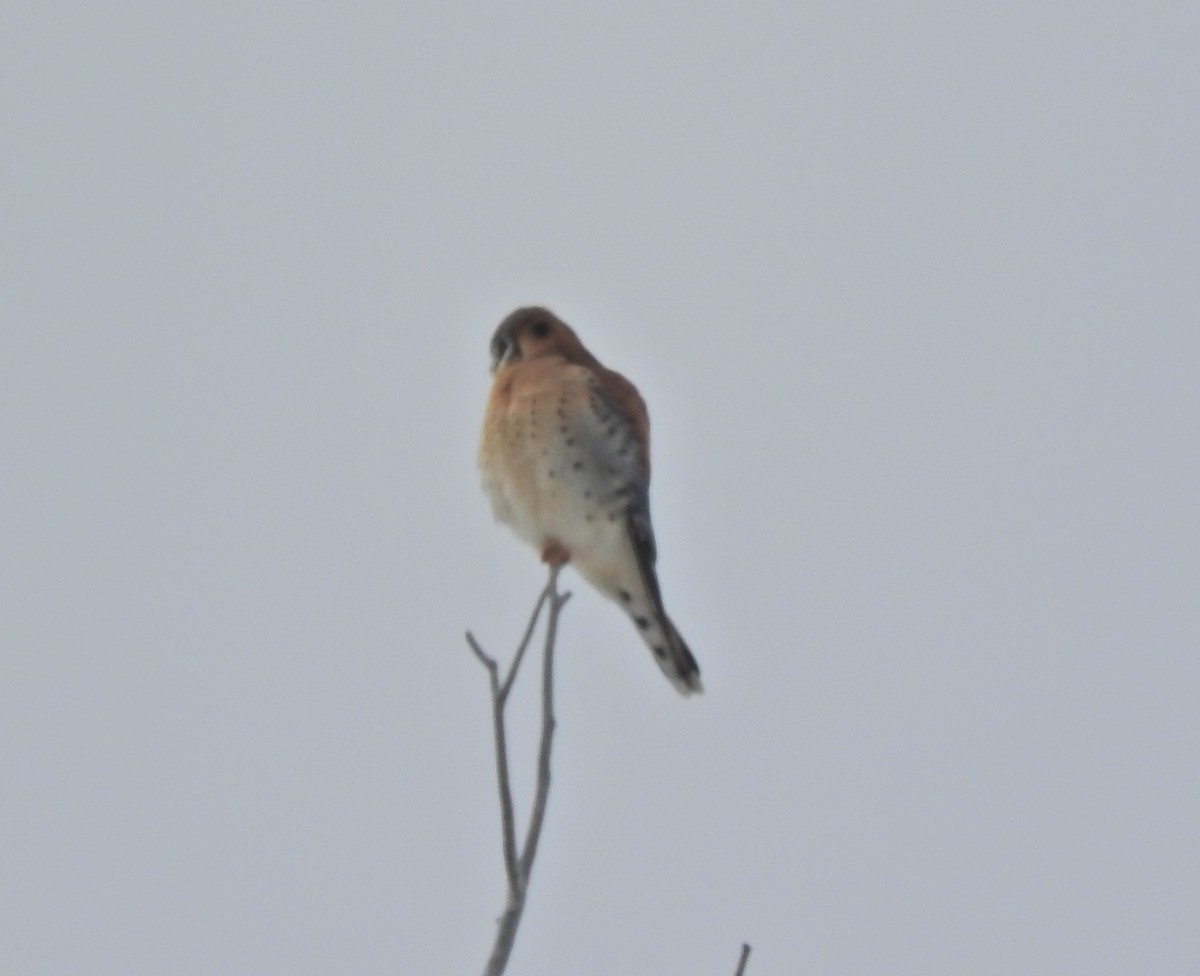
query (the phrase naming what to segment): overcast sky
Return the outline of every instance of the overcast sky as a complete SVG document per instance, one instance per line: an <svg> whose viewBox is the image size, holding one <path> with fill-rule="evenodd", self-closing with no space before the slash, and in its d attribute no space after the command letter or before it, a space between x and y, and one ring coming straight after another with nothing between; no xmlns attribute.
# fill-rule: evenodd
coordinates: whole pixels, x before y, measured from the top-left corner
<svg viewBox="0 0 1200 976"><path fill-rule="evenodd" d="M1073 3L378 3L10 3L0 24L0 727L0 971L21 976L472 974L482 969L504 893L485 676L461 637L468 627L497 655L511 650L544 577L533 553L492 520L474 465L492 329L516 304L547 303L646 395L655 432L652 504L666 604L700 661L708 693L686 702L672 692L624 616L569 572L559 660L560 723L550 814L510 975L732 974L742 940L754 944L748 975L1193 974L1200 970L1200 546L1197 514L1200 399L1200 14L1195 4ZM528 745L533 701L518 697L513 736ZM522 807L532 755L519 753Z"/></svg>

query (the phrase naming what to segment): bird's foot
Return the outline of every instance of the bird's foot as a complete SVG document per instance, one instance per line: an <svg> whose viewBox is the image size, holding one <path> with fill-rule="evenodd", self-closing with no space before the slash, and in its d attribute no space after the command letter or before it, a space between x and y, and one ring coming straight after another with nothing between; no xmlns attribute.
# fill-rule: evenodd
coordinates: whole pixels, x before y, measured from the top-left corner
<svg viewBox="0 0 1200 976"><path fill-rule="evenodd" d="M552 540L543 544L541 551L541 560L545 563L552 566L562 566L570 560L570 553L557 541Z"/></svg>

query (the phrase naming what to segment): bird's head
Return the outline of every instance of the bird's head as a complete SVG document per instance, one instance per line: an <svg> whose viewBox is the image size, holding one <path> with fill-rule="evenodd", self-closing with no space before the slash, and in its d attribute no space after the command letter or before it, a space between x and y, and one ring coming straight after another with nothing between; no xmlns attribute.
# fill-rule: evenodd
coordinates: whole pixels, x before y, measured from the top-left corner
<svg viewBox="0 0 1200 976"><path fill-rule="evenodd" d="M518 308L505 318L497 328L491 340L491 370L493 374L512 363L531 360L543 356L560 356L571 362L592 364L596 362L569 326L546 308L535 306Z"/></svg>

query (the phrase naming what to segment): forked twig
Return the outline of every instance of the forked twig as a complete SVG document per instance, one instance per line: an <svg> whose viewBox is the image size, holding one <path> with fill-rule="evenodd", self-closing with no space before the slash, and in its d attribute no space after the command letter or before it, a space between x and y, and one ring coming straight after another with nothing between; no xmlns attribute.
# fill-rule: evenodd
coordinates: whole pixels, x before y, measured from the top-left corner
<svg viewBox="0 0 1200 976"><path fill-rule="evenodd" d="M470 649L488 672L492 704L498 792L500 802L503 855L508 888L505 909L499 920L497 935L483 976L500 976L506 968L523 912L533 865L544 822L550 785L552 739L555 727L553 704L553 658L559 616L571 593L557 591L558 567L550 567L548 582L538 598L521 641L516 650L507 674L501 681L499 663L485 652L470 632L465 635ZM534 799L522 846L518 847L509 768L505 719L505 706L542 611L547 604L549 608L543 651L541 704L542 718Z"/></svg>

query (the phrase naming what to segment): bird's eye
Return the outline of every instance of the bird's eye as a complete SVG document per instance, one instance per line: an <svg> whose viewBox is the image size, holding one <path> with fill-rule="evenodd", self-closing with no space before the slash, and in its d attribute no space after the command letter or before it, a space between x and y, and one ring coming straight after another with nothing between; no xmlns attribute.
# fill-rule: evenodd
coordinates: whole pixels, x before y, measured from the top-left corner
<svg viewBox="0 0 1200 976"><path fill-rule="evenodd" d="M550 331L550 327L549 323L543 320L539 320L532 323L531 330L534 336L539 337L544 337L548 335Z"/></svg>

